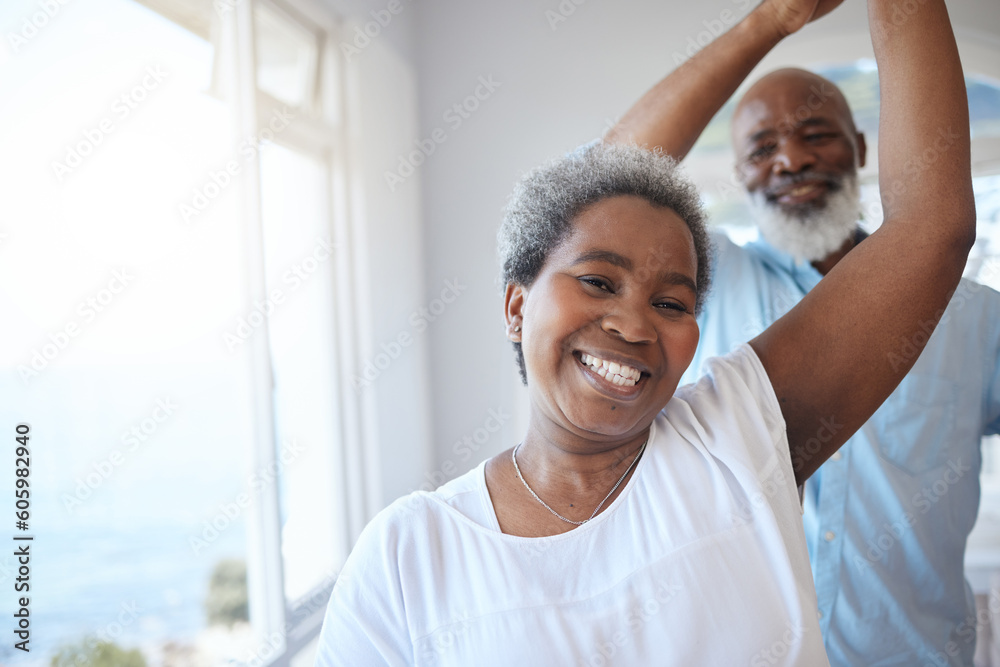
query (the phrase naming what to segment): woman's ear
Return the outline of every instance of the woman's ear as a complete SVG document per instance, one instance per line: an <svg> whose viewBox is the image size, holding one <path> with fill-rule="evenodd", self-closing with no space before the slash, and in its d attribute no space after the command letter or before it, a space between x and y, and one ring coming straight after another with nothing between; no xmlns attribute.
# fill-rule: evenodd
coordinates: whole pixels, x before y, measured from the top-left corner
<svg viewBox="0 0 1000 667"><path fill-rule="evenodd" d="M523 323L523 314L524 302L527 292L523 286L513 283L508 283L505 293L505 318L507 334L508 339L514 342L520 342Z"/></svg>

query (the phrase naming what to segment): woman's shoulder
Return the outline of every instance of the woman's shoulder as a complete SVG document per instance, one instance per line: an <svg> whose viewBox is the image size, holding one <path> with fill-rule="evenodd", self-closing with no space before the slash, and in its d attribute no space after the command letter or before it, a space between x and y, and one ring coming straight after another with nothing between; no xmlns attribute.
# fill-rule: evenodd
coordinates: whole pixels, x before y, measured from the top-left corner
<svg viewBox="0 0 1000 667"><path fill-rule="evenodd" d="M363 532L370 534L368 539L374 540L384 547L388 544L397 544L413 536L426 537L428 526L446 523L462 522L462 518L474 513L481 499L483 480L483 462L474 468L444 483L432 491L421 489L400 497L376 514Z"/></svg>
<svg viewBox="0 0 1000 667"><path fill-rule="evenodd" d="M674 395L688 402L711 401L717 396L731 393L763 392L764 396L754 395L752 403L759 404L764 408L773 407L768 400L767 393L773 398L773 390L767 373L755 351L749 343L743 343L727 354L709 358L705 361L703 374L696 381L678 388Z"/></svg>
<svg viewBox="0 0 1000 667"><path fill-rule="evenodd" d="M706 360L704 375L695 382L679 388L661 414L676 430L701 442L738 441L742 439L767 440L773 443L785 437L785 425L778 402L767 374L756 353L749 344L743 344L729 354Z"/></svg>

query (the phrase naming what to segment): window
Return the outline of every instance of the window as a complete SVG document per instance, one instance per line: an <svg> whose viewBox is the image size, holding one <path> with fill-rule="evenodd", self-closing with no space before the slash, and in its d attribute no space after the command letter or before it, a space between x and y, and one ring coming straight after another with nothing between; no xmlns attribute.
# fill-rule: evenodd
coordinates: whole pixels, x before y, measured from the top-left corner
<svg viewBox="0 0 1000 667"><path fill-rule="evenodd" d="M6 194L0 204L0 301L14 324L0 329L0 390L12 419L31 424L34 554L31 614L38 627L30 645L40 664L76 664L106 641L121 655L137 650L147 663L214 664L258 658L262 664L309 664L329 590L348 550L347 497L364 493L342 468L357 407L339 385L338 367L350 350L351 301L337 295L352 290L345 158L340 63L332 46L338 26L326 14L304 6L255 1L95 0L65 5L16 41L0 74L0 146ZM33 22L39 7L28 3L9 25ZM0 557L0 584L16 575L10 555ZM0 648L3 664L14 658L9 641ZM0 465L9 478L13 460Z"/></svg>
<svg viewBox="0 0 1000 667"><path fill-rule="evenodd" d="M277 440L286 449L303 450L292 465L283 467L279 489L282 555L286 603L291 604L306 595L330 573L330 563L343 561L347 554L345 517L334 511L340 504L336 489L329 484L330 471L340 470L333 449L322 445L338 441L335 386L337 337L332 313L326 305L333 302L335 281L327 199L329 175L322 161L277 144L267 144L261 152L262 205L267 294L282 294L281 302L273 305L282 310L281 317L269 318L271 358L274 375L274 398Z"/></svg>
<svg viewBox="0 0 1000 667"><path fill-rule="evenodd" d="M257 5L254 9L256 68L257 88L298 109L312 109L316 102L315 86L318 60L317 38L315 34L268 5Z"/></svg>

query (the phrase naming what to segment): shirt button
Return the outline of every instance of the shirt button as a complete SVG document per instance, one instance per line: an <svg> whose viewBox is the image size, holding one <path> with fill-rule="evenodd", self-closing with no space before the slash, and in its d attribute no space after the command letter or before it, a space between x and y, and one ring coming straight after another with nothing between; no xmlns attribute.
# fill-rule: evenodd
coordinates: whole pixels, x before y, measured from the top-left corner
<svg viewBox="0 0 1000 667"><path fill-rule="evenodd" d="M822 619L823 618L823 614L822 610L818 610L818 619Z"/></svg>
<svg viewBox="0 0 1000 667"><path fill-rule="evenodd" d="M831 456L831 460L832 460L836 461L841 459L842 455L840 451L838 450Z"/></svg>
<svg viewBox="0 0 1000 667"><path fill-rule="evenodd" d="M829 542L833 541L835 538L835 533L832 531L827 531L824 535L825 540Z"/></svg>

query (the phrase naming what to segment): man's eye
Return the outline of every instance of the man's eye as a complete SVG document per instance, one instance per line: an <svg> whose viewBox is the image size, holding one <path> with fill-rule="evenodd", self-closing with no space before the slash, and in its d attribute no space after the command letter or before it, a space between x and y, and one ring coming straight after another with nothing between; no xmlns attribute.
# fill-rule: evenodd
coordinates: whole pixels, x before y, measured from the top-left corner
<svg viewBox="0 0 1000 667"><path fill-rule="evenodd" d="M832 133L814 133L806 136L805 140L813 143L822 142L836 137L836 135Z"/></svg>
<svg viewBox="0 0 1000 667"><path fill-rule="evenodd" d="M772 144L768 144L760 147L754 150L749 154L748 159L753 162L757 162L766 158L774 152L775 146Z"/></svg>

